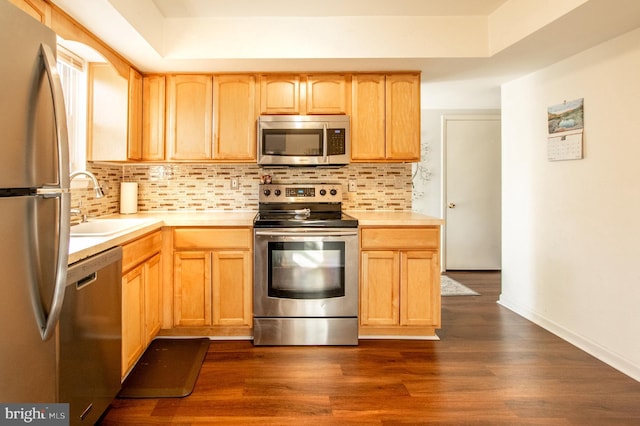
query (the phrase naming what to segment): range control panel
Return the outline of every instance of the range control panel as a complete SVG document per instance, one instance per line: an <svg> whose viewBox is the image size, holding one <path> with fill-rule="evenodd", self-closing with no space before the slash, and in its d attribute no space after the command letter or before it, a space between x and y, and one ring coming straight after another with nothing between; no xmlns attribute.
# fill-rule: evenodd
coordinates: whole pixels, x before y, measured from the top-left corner
<svg viewBox="0 0 640 426"><path fill-rule="evenodd" d="M301 203L320 202L324 203L331 202L331 203L342 202L342 188L340 183L315 183L311 184L260 184L259 203L281 202L292 203Z"/></svg>

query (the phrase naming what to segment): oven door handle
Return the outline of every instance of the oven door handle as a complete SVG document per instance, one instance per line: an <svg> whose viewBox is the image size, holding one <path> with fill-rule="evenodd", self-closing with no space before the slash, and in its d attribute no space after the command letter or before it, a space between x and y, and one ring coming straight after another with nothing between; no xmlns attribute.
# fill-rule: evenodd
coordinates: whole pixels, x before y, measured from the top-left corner
<svg viewBox="0 0 640 426"><path fill-rule="evenodd" d="M316 236L326 237L341 236L357 236L357 230L311 230L307 231L295 230L287 231L289 230L278 229L280 230L256 230L255 232L256 236L290 237L294 237L297 236L301 237Z"/></svg>

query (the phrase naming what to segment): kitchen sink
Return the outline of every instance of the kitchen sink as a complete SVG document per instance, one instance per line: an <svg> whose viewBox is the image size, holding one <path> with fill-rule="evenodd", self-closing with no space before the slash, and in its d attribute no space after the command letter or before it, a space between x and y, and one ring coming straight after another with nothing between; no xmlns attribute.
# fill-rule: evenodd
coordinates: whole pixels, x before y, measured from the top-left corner
<svg viewBox="0 0 640 426"><path fill-rule="evenodd" d="M74 225L71 226L71 237L101 237L113 235L141 225L149 221L149 219L141 218L113 218L111 219L96 219Z"/></svg>

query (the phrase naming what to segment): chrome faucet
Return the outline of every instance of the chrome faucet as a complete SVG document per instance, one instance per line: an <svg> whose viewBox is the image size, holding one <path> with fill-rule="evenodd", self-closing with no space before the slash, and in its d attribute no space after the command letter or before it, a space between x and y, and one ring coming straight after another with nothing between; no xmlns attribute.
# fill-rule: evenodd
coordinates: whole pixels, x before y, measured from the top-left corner
<svg viewBox="0 0 640 426"><path fill-rule="evenodd" d="M93 189L94 189L96 198L100 198L104 197L104 193L98 182L96 176L92 173L88 171L84 171L80 170L82 171L76 171L71 173L70 176L70 182L76 177L80 175L84 175L91 179L94 186Z"/></svg>

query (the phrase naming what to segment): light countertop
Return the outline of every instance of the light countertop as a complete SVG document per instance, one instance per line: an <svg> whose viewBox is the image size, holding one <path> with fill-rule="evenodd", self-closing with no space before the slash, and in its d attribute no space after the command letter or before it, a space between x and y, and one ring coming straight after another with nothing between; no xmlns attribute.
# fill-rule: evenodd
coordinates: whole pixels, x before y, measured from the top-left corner
<svg viewBox="0 0 640 426"><path fill-rule="evenodd" d="M71 237L69 248L69 264L73 263L115 246L122 245L150 232L160 229L165 226L226 226L230 227L237 226L247 227L253 225L253 219L256 213L255 211L213 211L209 212L164 212L142 213L122 215L117 214L105 216L96 219L110 218L137 219L145 219L140 225L112 235L101 237Z"/></svg>
<svg viewBox="0 0 640 426"><path fill-rule="evenodd" d="M445 223L444 219L434 217L411 211L375 211L353 210L345 210L346 213L358 219L359 226L425 226L442 225Z"/></svg>
<svg viewBox="0 0 640 426"><path fill-rule="evenodd" d="M207 211L205 212L148 212L125 215L110 215L99 218L145 219L140 225L126 230L117 234L101 237L72 237L70 241L69 264L73 263L115 246L122 245L150 232L160 229L165 226L173 227L188 226L195 226L210 227L215 226L238 227L251 227L257 211ZM428 226L444 224L445 220L410 211L372 211L346 210L346 213L357 218L360 226Z"/></svg>

